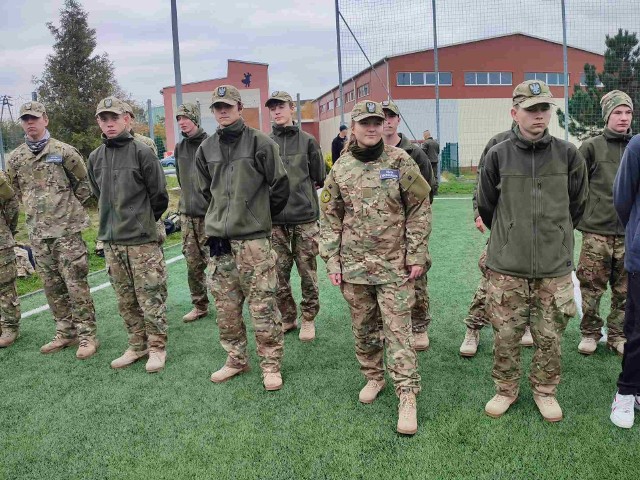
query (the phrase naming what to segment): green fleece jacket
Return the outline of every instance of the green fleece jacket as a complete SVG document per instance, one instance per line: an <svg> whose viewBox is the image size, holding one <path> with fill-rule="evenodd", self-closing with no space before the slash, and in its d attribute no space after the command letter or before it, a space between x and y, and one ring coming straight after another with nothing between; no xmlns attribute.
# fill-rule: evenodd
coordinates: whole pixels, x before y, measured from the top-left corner
<svg viewBox="0 0 640 480"><path fill-rule="evenodd" d="M632 136L631 130L621 135L605 127L604 134L585 140L579 149L586 161L589 181L589 193L584 215L577 228L581 231L603 235L625 235L625 230L617 215L613 202L613 185L624 151Z"/></svg>
<svg viewBox="0 0 640 480"><path fill-rule="evenodd" d="M399 143L395 146L404 150L412 157L417 164L422 175L431 187L430 198L430 202L433 202L434 189L436 181L432 166L427 155L419 146L412 143L406 137L399 133L401 139Z"/></svg>
<svg viewBox="0 0 640 480"><path fill-rule="evenodd" d="M181 193L179 203L179 211L183 214L193 217L204 217L206 213L209 203L200 189L195 161L195 157L197 150L203 141L208 138L208 134L200 127L192 137L185 137L175 146L174 153L176 161L176 175L181 188Z"/></svg>
<svg viewBox="0 0 640 480"><path fill-rule="evenodd" d="M98 239L110 243L125 245L137 245L157 241L156 222L167 209L169 197L166 188L165 176L157 157L149 147L134 140L130 133L124 132L116 138L108 139L103 135L103 144L90 154L88 160L89 181L94 195L98 198L99 214L99 224Z"/></svg>
<svg viewBox="0 0 640 480"><path fill-rule="evenodd" d="M289 180L290 194L285 208L278 214L273 217L272 222L276 225L293 225L318 221L319 215L318 196L316 192L316 187L323 187L326 174L326 169L320 146L312 135L300 130L297 125L283 127L274 125L269 137L277 143Z"/></svg>
<svg viewBox="0 0 640 480"><path fill-rule="evenodd" d="M205 219L205 232L207 236L238 240L271 237L272 217L278 214L286 205L289 195L289 181L276 144L268 136L253 128L246 126L243 120L239 120L224 128L218 128L215 134L204 140L196 154L196 163L200 187L209 204Z"/></svg>
<svg viewBox="0 0 640 480"><path fill-rule="evenodd" d="M584 158L573 144L553 137L546 131L540 140L533 142L524 138L518 129L514 129L508 140L495 145L487 153L480 177L478 196L478 209L484 223L491 231L488 247L487 267L497 272L523 278L551 278L565 275L573 271L574 243L573 230L582 217L588 192L587 172Z"/></svg>
<svg viewBox="0 0 640 480"><path fill-rule="evenodd" d="M481 155L477 168L477 172L476 183L473 194L472 203L473 204L474 220L480 216L478 209L477 202L477 197L480 174L482 169L484 165L484 160L486 155L491 148L501 142L509 139L512 130L506 130L508 131L501 132L493 136L489 141L485 147Z"/></svg>

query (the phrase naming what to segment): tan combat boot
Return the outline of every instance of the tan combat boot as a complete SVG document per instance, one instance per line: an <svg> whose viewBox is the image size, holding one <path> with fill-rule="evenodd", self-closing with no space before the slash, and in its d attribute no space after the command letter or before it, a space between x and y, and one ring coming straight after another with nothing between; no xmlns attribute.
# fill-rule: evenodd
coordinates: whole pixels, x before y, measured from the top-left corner
<svg viewBox="0 0 640 480"><path fill-rule="evenodd" d="M193 309L182 317L183 322L186 323L190 323L195 321L208 315L208 310L201 310L196 307L193 308Z"/></svg>
<svg viewBox="0 0 640 480"><path fill-rule="evenodd" d="M56 335L52 341L44 345L40 349L41 354L49 354L57 352L65 348L72 346L77 345L79 341L77 337L69 338L64 338L58 335Z"/></svg>
<svg viewBox="0 0 640 480"><path fill-rule="evenodd" d="M361 390L359 394L359 402L366 404L370 404L374 402L380 392L381 392L385 385L385 380L369 380L365 386Z"/></svg>
<svg viewBox="0 0 640 480"><path fill-rule="evenodd" d="M519 397L511 397L497 394L485 405L485 413L489 416L493 418L498 418L502 416L517 399Z"/></svg>
<svg viewBox="0 0 640 480"><path fill-rule="evenodd" d="M286 333L297 328L297 322L295 321L293 322L283 322L282 325L282 329L283 333Z"/></svg>
<svg viewBox="0 0 640 480"><path fill-rule="evenodd" d="M222 368L212 374L210 378L211 382L218 383L222 383L238 375L249 371L251 366L247 365L241 368L235 368L224 365Z"/></svg>
<svg viewBox="0 0 640 480"><path fill-rule="evenodd" d="M148 354L148 350L136 351L128 349L123 353L123 355L112 361L110 365L112 369L117 369L124 368L134 363Z"/></svg>
<svg viewBox="0 0 640 480"><path fill-rule="evenodd" d="M530 347L534 345L534 342L532 336L531 331L529 326L525 326L525 331L520 341L520 345L524 347Z"/></svg>
<svg viewBox="0 0 640 480"><path fill-rule="evenodd" d="M5 348L11 346L16 340L19 336L18 330L3 329L0 338L0 348Z"/></svg>
<svg viewBox="0 0 640 480"><path fill-rule="evenodd" d="M534 400L538 408L544 419L549 422L557 422L562 420L563 416L561 408L559 404L554 396L542 396L534 394Z"/></svg>
<svg viewBox="0 0 640 480"><path fill-rule="evenodd" d="M98 347L100 346L99 341L95 338L84 338L80 340L78 349L76 353L76 357L82 360L87 359L94 355L97 351Z"/></svg>
<svg viewBox="0 0 640 480"><path fill-rule="evenodd" d="M414 339L414 349L417 351L424 351L428 349L430 344L430 340L429 339L428 334L425 330L425 332L413 333Z"/></svg>
<svg viewBox="0 0 640 480"><path fill-rule="evenodd" d="M299 340L305 342L309 342L315 340L315 326L314 321L304 321L303 319L301 326L299 334Z"/></svg>
<svg viewBox="0 0 640 480"><path fill-rule="evenodd" d="M624 352L624 347L626 342L627 341L623 340L621 341L617 341L610 343L607 344L608 349L616 353L620 356L623 356Z"/></svg>
<svg viewBox="0 0 640 480"><path fill-rule="evenodd" d="M591 355L596 352L597 346L597 342L595 338L589 337L582 337L580 342L578 346L578 350L580 354L587 355Z"/></svg>
<svg viewBox="0 0 640 480"><path fill-rule="evenodd" d="M279 390L283 387L283 382L282 377L280 372L265 372L263 375L263 385L267 391L274 391Z"/></svg>
<svg viewBox="0 0 640 480"><path fill-rule="evenodd" d="M147 362L145 368L148 373L156 373L161 371L164 369L167 355L165 349L155 348L150 348L149 351L149 357Z"/></svg>
<svg viewBox="0 0 640 480"><path fill-rule="evenodd" d="M416 397L414 393L410 392L402 392L400 395L398 419L397 428L397 432L406 435L414 435L417 431L418 427L417 422L417 412Z"/></svg>
<svg viewBox="0 0 640 480"><path fill-rule="evenodd" d="M461 356L466 357L472 357L476 354L479 342L480 331L475 329L467 328L466 331L465 337L459 351Z"/></svg>

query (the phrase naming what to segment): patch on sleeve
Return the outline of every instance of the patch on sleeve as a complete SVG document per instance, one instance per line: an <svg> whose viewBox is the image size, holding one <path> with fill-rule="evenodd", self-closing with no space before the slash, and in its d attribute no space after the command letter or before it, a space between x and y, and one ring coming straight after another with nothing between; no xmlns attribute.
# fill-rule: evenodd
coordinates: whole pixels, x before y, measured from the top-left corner
<svg viewBox="0 0 640 480"><path fill-rule="evenodd" d="M63 163L63 159L62 155L56 154L48 154L46 157L45 162L48 163L61 164Z"/></svg>
<svg viewBox="0 0 640 480"><path fill-rule="evenodd" d="M399 170L393 169L383 169L381 170L380 171L380 179L383 180L392 179L399 180L400 177Z"/></svg>
<svg viewBox="0 0 640 480"><path fill-rule="evenodd" d="M320 199L323 203L327 203L331 200L332 196L330 192L326 187L321 193L320 198Z"/></svg>

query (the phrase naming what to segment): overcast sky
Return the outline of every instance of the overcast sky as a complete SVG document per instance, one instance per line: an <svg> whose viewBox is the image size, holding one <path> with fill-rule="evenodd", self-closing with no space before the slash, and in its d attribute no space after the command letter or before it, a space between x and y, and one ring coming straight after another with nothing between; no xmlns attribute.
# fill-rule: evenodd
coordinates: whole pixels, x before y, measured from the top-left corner
<svg viewBox="0 0 640 480"><path fill-rule="evenodd" d="M226 76L226 60L230 58L269 63L270 88L301 94L302 98L316 98L337 83L337 69L334 6L333 0L232 0L224 1L178 0L180 48L183 83ZM136 0L119 4L114 9L102 0L80 0L89 15L89 25L96 29L98 44L96 53L107 52L115 67L116 76L121 86L140 102L150 98L155 105L163 102L158 90L174 83L170 9L170 0ZM51 53L52 38L46 26L47 21L58 22L63 0L0 0L0 95L7 94L25 102L34 88L30 78L40 75L47 54ZM478 2L474 0L438 0L438 43L443 44L518 31L562 41L559 0L494 0L490 2ZM431 1L387 0L340 0L343 13L373 62L387 55L431 46ZM604 51L604 33L615 33L618 26L640 31L640 11L637 0L567 0L568 43L595 51ZM354 41L344 38L344 76L351 75L366 65Z"/></svg>

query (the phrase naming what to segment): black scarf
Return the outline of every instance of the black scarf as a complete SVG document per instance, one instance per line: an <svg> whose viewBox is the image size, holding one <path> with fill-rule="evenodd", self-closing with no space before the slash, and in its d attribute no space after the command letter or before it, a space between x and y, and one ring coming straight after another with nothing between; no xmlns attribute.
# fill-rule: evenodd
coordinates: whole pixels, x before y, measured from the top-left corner
<svg viewBox="0 0 640 480"><path fill-rule="evenodd" d="M357 142L349 146L349 150L353 155L356 159L362 162L368 162L373 161L379 158L382 154L384 150L384 143L382 138L377 144L371 147L362 147L358 146Z"/></svg>
<svg viewBox="0 0 640 480"><path fill-rule="evenodd" d="M220 141L223 143L232 143L240 137L244 130L245 124L241 117L239 120L228 126L221 128L217 128L216 132L220 137Z"/></svg>
<svg viewBox="0 0 640 480"><path fill-rule="evenodd" d="M48 129L45 129L44 137L39 140L35 141L30 140L25 134L25 143L32 153L36 155L42 151L45 147L49 141L50 137L50 133L49 133Z"/></svg>

